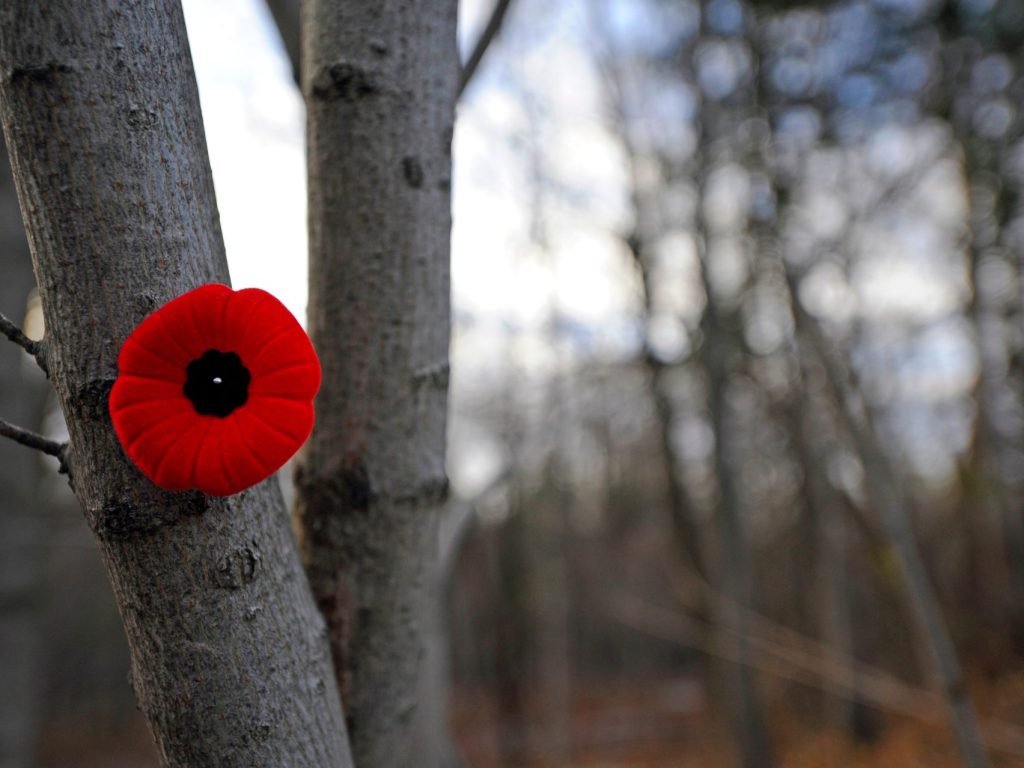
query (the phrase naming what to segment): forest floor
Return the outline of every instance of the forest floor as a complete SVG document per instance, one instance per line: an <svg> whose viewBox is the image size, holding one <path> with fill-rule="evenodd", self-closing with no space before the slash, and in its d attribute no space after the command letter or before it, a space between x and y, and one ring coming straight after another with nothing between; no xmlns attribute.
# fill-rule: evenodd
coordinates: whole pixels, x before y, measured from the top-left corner
<svg viewBox="0 0 1024 768"><path fill-rule="evenodd" d="M732 743L725 725L712 715L701 685L689 679L653 681L610 684L572 691L572 707L543 707L541 701L523 701L525 727L512 724L518 719L505 715L516 702L509 695L500 700L489 690L456 689L452 716L458 751L467 768L728 768L733 765ZM819 726L828 704L805 689L768 687L771 726L780 768L958 768L962 765L949 730L942 718L927 722L906 717L882 716L876 719L877 734L871 742L855 744L835 731ZM155 751L141 716L137 713L114 720L93 715L48 724L39 743L40 768L158 768ZM985 719L1024 724L1024 674L1023 670L993 678L971 680L971 692ZM1024 747L1018 757L995 749L992 754L995 768L1024 768Z"/></svg>
<svg viewBox="0 0 1024 768"><path fill-rule="evenodd" d="M507 696L503 700L486 691L458 689L454 697L453 720L459 753L468 768L725 768L735 765L732 742L725 724L713 715L700 684L683 679L618 685L573 691L570 719L559 713L567 707L544 707L540 701L523 701L521 718L501 714L515 711L515 700ZM838 704L808 689L770 684L765 692L769 704L769 727L779 768L963 768L951 731L941 714L912 718L867 710L861 720L873 738L859 742L822 724ZM987 725L994 726L998 748L990 749L994 768L1024 768L1024 724L1024 706L1024 674L1024 670L996 678L972 676L971 692Z"/></svg>

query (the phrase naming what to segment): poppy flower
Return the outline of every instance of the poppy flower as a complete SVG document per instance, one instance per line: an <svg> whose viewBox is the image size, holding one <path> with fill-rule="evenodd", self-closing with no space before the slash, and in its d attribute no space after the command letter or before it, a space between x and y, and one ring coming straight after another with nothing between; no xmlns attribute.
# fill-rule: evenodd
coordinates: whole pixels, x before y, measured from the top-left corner
<svg viewBox="0 0 1024 768"><path fill-rule="evenodd" d="M114 429L127 455L154 484L169 490L196 489L219 497L236 493L269 477L299 449L311 432L314 420L313 399L322 380L319 362L309 338L291 313L272 295L260 289L233 290L223 285L208 283L169 302L145 318L126 339L118 358L119 375L108 400Z"/></svg>

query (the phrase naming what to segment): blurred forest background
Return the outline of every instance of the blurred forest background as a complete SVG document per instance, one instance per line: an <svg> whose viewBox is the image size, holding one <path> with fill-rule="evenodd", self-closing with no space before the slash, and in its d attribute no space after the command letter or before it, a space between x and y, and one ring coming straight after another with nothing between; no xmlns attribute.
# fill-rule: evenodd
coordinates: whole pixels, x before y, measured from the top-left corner
<svg viewBox="0 0 1024 768"><path fill-rule="evenodd" d="M1024 766L1024 4L1017 0L859 0L828 3L724 0L512 0L499 35L459 104L455 149L450 501L443 523L422 695L427 721L450 724L453 766ZM0 766L155 766L148 734L132 702L121 626L89 532L63 479L31 451L0 442ZM295 314L304 307L301 104L266 8L248 0L192 1L186 8L235 285L283 286ZM12 346L0 348L0 414L60 432L38 372ZM9 178L0 189L3 311L33 317L30 270ZM491 3L466 1L460 37L467 50L491 12Z"/></svg>

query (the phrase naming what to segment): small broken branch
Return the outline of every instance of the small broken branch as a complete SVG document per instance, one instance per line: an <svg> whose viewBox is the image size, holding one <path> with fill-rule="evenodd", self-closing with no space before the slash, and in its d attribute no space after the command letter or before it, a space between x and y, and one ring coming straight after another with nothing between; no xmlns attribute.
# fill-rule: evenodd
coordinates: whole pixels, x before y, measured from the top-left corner
<svg viewBox="0 0 1024 768"><path fill-rule="evenodd" d="M497 0L491 15L481 34L461 70L456 95L457 100L461 97L464 91L474 76L480 64L490 45L499 32L512 0Z"/></svg>
<svg viewBox="0 0 1024 768"><path fill-rule="evenodd" d="M0 331L11 341L20 347L33 357L42 371L49 377L48 363L46 359L44 342L33 340L26 336L22 330L0 312Z"/></svg>
<svg viewBox="0 0 1024 768"><path fill-rule="evenodd" d="M38 450L59 460L61 473L70 475L70 468L68 460L68 443L58 442L0 419L0 436L6 437L27 447Z"/></svg>

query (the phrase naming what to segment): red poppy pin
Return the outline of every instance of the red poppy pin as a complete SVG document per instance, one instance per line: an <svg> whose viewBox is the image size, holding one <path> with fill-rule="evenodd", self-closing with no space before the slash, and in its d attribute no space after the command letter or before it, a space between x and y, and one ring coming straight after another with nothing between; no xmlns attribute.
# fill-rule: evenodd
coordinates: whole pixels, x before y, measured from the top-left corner
<svg viewBox="0 0 1024 768"><path fill-rule="evenodd" d="M260 289L233 290L222 284L207 284L178 297L146 317L127 338L118 357L119 374L109 399L112 422L125 452L153 483L168 490L196 489L219 497L236 493L269 477L302 446L312 429L314 419L313 400L321 381L321 368L312 343L293 315L272 295Z"/></svg>

